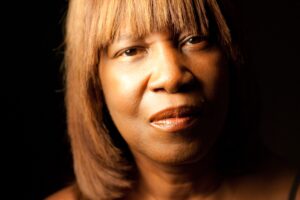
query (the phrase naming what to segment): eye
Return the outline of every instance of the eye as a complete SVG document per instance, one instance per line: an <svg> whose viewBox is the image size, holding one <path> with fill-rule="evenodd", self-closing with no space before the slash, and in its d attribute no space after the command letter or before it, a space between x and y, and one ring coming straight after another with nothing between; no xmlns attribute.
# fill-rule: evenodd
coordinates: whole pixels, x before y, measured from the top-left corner
<svg viewBox="0 0 300 200"><path fill-rule="evenodd" d="M138 49L136 48L130 48L132 49L128 49L123 52L122 55L127 56L133 56L137 54L138 53Z"/></svg>
<svg viewBox="0 0 300 200"><path fill-rule="evenodd" d="M207 39L207 36L202 36L196 35L198 36L191 36L184 40L183 45L192 45L200 43L204 41L207 41L208 37Z"/></svg>
<svg viewBox="0 0 300 200"><path fill-rule="evenodd" d="M121 51L117 53L115 57L134 57L144 55L142 54L146 53L146 50L144 48L140 47L129 47L131 48L127 48L123 50L121 50Z"/></svg>
<svg viewBox="0 0 300 200"><path fill-rule="evenodd" d="M193 35L185 38L180 44L180 48L185 51L186 50L201 50L207 48L209 46L208 37L209 36L199 35Z"/></svg>

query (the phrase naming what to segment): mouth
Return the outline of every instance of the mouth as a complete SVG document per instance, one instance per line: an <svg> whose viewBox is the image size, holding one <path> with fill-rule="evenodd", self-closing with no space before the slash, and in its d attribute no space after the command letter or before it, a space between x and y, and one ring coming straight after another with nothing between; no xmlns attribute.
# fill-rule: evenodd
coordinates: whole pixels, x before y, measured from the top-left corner
<svg viewBox="0 0 300 200"><path fill-rule="evenodd" d="M150 121L150 125L162 131L167 132L177 132L186 130L191 128L195 125L196 125L202 112L202 108L195 106L179 106L181 107L176 107L165 109L151 116Z"/></svg>

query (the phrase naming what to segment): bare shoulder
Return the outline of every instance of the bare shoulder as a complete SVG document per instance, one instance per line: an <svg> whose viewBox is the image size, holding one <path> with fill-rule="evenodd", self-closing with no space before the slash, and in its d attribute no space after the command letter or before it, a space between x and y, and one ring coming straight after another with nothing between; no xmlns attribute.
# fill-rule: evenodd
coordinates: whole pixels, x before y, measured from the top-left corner
<svg viewBox="0 0 300 200"><path fill-rule="evenodd" d="M295 182L298 176L299 171L300 170L295 167L283 162L275 160L275 161L270 163L264 171L263 169L261 176L260 183L262 183L261 188L263 191L267 191L271 195L272 199L291 199L291 195L292 191L295 186ZM297 192L297 189L296 192L292 199L295 200L300 200L299 191L299 187Z"/></svg>
<svg viewBox="0 0 300 200"><path fill-rule="evenodd" d="M254 199L261 200L265 199L280 200L286 200L291 199L296 200L300 200L300 193L299 184L297 184L297 178L299 173L298 169L287 164L278 162L275 159L275 162L271 162L266 165L260 170L256 173L247 175L236 179L234 183L234 187L239 191L240 199Z"/></svg>
<svg viewBox="0 0 300 200"><path fill-rule="evenodd" d="M45 200L76 200L76 194L75 187L73 186L69 186L67 187L66 187L62 189L47 197Z"/></svg>
<svg viewBox="0 0 300 200"><path fill-rule="evenodd" d="M274 181L273 188L274 194L275 192L275 195L277 190L279 195L280 193L284 199L300 200L300 196L299 179L299 169L289 166L281 166L281 169L279 166L279 170L273 172L275 173L271 174L274 178L273 179ZM268 176L271 180L272 180L270 176Z"/></svg>
<svg viewBox="0 0 300 200"><path fill-rule="evenodd" d="M261 183L262 183L261 187L262 191L269 191L270 197L273 197L270 199L287 199L300 200L299 188L299 184L297 184L297 180L299 175L299 169L298 169L294 166L292 166L281 160L276 160L276 158L274 162L270 162L268 166L262 171L261 178ZM294 189L295 194L292 194Z"/></svg>

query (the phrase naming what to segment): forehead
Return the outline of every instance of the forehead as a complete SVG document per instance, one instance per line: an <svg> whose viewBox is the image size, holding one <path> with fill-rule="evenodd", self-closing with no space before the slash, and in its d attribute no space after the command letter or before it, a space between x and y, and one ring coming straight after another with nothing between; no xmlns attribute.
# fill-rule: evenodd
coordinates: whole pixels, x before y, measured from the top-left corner
<svg viewBox="0 0 300 200"><path fill-rule="evenodd" d="M100 46L104 46L121 37L125 37L129 36L139 38L154 32L161 32L167 30L172 33L176 34L177 33L186 32L199 33L199 32L207 34L208 30L208 25L204 23L207 22L206 16L201 7L202 3L197 6L193 0L172 0L168 1L164 0L106 0L103 5L100 6L99 12L99 16L95 16L98 20L97 24L98 28L97 33L98 43Z"/></svg>
<svg viewBox="0 0 300 200"><path fill-rule="evenodd" d="M175 31L172 29L170 30L167 26L165 29L157 30L159 31L146 32L142 34L137 34L129 28L128 27L126 28L121 28L118 30L119 34L112 40L112 42L127 41L134 41L143 40L148 38L148 39L152 36L154 36L158 34L162 34L167 37L169 38L178 39L180 36L190 34L199 34L198 32L196 33L188 31L190 30L185 30Z"/></svg>

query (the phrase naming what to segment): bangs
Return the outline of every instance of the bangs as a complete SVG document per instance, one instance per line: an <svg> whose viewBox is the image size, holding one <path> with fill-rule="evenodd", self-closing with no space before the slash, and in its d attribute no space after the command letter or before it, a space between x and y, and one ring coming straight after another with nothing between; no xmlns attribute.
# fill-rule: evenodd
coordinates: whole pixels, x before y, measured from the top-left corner
<svg viewBox="0 0 300 200"><path fill-rule="evenodd" d="M160 31L169 30L175 34L183 32L188 32L192 34L199 34L208 35L208 19L203 1L185 0L103 0L99 6L99 9L97 21L97 25L98 29L96 35L97 43L100 48L104 48L114 40L120 36L120 30L128 30L132 33L134 33L134 37L138 38L146 35L152 32L156 32Z"/></svg>

